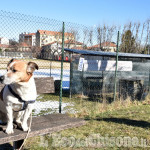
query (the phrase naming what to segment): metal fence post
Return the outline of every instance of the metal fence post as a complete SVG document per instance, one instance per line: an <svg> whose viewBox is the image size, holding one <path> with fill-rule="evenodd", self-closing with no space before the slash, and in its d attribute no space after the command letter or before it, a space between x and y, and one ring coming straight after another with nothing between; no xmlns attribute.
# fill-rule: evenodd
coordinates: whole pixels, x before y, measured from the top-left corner
<svg viewBox="0 0 150 150"><path fill-rule="evenodd" d="M114 102L116 99L116 88L117 76L118 62L118 58L119 44L119 32L118 30L117 41L117 45L116 49L117 47L116 58L116 62L115 75L114 88Z"/></svg>
<svg viewBox="0 0 150 150"><path fill-rule="evenodd" d="M62 109L61 110L62 104L62 87L63 73L63 68L64 54L64 36L65 28L65 24L63 21L62 34L62 48L61 61L61 71L60 82L61 80L60 87L60 91L59 104L59 113L61 113Z"/></svg>
<svg viewBox="0 0 150 150"><path fill-rule="evenodd" d="M72 97L72 86L73 72L73 65L72 58L72 54L71 54L70 67L70 100Z"/></svg>
<svg viewBox="0 0 150 150"><path fill-rule="evenodd" d="M148 94L150 94L150 68L149 70L149 77L148 90Z"/></svg>
<svg viewBox="0 0 150 150"><path fill-rule="evenodd" d="M52 64L52 60L50 60L50 76L51 78L51 74Z"/></svg>

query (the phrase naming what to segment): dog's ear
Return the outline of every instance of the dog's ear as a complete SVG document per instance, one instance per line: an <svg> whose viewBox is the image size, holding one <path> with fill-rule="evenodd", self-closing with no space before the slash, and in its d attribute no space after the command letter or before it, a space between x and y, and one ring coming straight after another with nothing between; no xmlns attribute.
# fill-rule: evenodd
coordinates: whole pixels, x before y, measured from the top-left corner
<svg viewBox="0 0 150 150"><path fill-rule="evenodd" d="M39 70L37 69L39 68L37 64L33 62L28 62L27 67L27 73L32 73L36 70L35 69Z"/></svg>
<svg viewBox="0 0 150 150"><path fill-rule="evenodd" d="M8 62L7 67L16 59L13 58Z"/></svg>

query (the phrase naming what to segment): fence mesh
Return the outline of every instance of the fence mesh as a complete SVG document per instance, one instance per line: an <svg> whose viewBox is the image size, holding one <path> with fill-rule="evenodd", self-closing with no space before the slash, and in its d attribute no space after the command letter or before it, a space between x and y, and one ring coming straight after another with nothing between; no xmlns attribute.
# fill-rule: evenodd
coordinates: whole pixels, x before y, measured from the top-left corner
<svg viewBox="0 0 150 150"><path fill-rule="evenodd" d="M86 50L97 52L103 51L103 55L99 55L95 54L91 55L75 53L71 53L67 51L64 52L63 73L63 78L62 85L63 89L62 108L62 113L79 114L82 110L82 113L87 112L92 109L94 110L96 106L102 103L109 103L113 102L115 73L116 53L117 31L120 31L119 51L121 52L130 53L149 54L149 21L147 21L142 24L130 22L123 26L112 25L112 26L106 24L90 27L73 23L65 22L64 45L64 49L75 49L79 51ZM60 86L62 38L62 22L55 20L10 12L0 11L0 75L5 74L8 61L12 58L21 59L25 61L32 61L38 64L40 70L34 71L34 77L44 78L51 76L55 83L48 88L54 88L53 92L45 94L39 94L35 106L34 115L40 115L59 112L59 98ZM116 92L117 99L125 100L129 98L132 100L143 100L149 91L149 81L150 77L149 68L149 59L148 55L129 55L120 55L118 64L120 68L117 73L117 94ZM84 64L82 70L79 69L80 58L84 58Z"/></svg>

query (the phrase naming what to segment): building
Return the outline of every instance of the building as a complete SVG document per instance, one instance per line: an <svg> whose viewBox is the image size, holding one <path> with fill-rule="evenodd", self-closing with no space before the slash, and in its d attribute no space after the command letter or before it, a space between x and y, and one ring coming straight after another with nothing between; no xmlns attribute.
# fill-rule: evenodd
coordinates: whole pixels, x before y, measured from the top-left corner
<svg viewBox="0 0 150 150"><path fill-rule="evenodd" d="M62 32L51 31L45 30L38 30L36 33L36 46L41 47L50 43L55 42L61 42L62 40ZM64 38L65 42L67 40L74 40L74 36L73 33L71 33L65 32L64 34Z"/></svg>
<svg viewBox="0 0 150 150"><path fill-rule="evenodd" d="M99 51L99 50L111 52L115 52L116 50L116 44L113 42L103 42L103 43L91 46L92 47L88 47L89 50L94 50Z"/></svg>
<svg viewBox="0 0 150 150"><path fill-rule="evenodd" d="M29 45L25 42L20 42L18 46L18 51L24 52L28 52L31 51L31 46Z"/></svg>
<svg viewBox="0 0 150 150"><path fill-rule="evenodd" d="M52 59L57 59L58 61L60 54L61 56L62 46L62 42L58 41L59 42L55 41L53 42L52 42L43 46L42 47L42 52L44 55L43 54L44 58L46 57L47 59L48 57ZM73 40L68 40L64 41L64 48L70 48L75 49L73 48L79 49L83 49L83 43ZM65 57L68 57L67 54L68 53L65 53Z"/></svg>
<svg viewBox="0 0 150 150"><path fill-rule="evenodd" d="M0 40L0 50L3 51L11 49L10 45L9 44L9 39L8 39L5 37L1 37Z"/></svg>
<svg viewBox="0 0 150 150"><path fill-rule="evenodd" d="M35 33L21 33L19 36L19 46L20 48L18 49L22 51L23 49L26 50L30 50L30 47L35 47L35 46L39 48L43 47L44 46L45 46L44 49L50 46L51 47L56 50L56 48L59 54L59 51L57 47L57 44L55 43L59 43L62 42L62 32L51 31L45 30L37 30L37 32ZM76 42L75 44L74 35L75 34L66 32L64 34L64 40L67 42L65 43L69 49L71 47L74 47L72 46L77 47L81 46L81 43L80 42ZM21 48L20 46L22 45L23 47Z"/></svg>
<svg viewBox="0 0 150 150"><path fill-rule="evenodd" d="M94 98L94 100L99 98L103 99L104 98L109 102L113 101L114 87L116 81L116 95L121 99L125 99L129 98L132 100L143 100L149 92L150 88L150 75L149 71L150 61L150 56L144 54L122 53L118 54L117 76L115 79L116 61L116 52L111 52L97 51L87 50L67 49L63 49L70 54L71 60L70 77L71 77L70 81L70 85L71 89L70 93L75 94L80 94Z"/></svg>
<svg viewBox="0 0 150 150"><path fill-rule="evenodd" d="M9 39L8 39L5 37L1 37L0 40L0 44L7 45L9 45Z"/></svg>
<svg viewBox="0 0 150 150"><path fill-rule="evenodd" d="M83 43L73 40L68 40L64 41L64 46L65 48L78 49L83 49Z"/></svg>
<svg viewBox="0 0 150 150"><path fill-rule="evenodd" d="M6 50L10 50L12 48L8 45L4 44L0 44L0 53L2 50L2 52Z"/></svg>
<svg viewBox="0 0 150 150"><path fill-rule="evenodd" d="M43 46L42 46L41 50L42 48L41 54L41 58L48 59L54 59L58 60L59 55L61 54L61 50L62 46L61 42L55 42L57 41L50 43Z"/></svg>
<svg viewBox="0 0 150 150"><path fill-rule="evenodd" d="M29 46L35 46L36 44L36 33L25 33L27 32L20 34L19 37L19 43L25 43Z"/></svg>

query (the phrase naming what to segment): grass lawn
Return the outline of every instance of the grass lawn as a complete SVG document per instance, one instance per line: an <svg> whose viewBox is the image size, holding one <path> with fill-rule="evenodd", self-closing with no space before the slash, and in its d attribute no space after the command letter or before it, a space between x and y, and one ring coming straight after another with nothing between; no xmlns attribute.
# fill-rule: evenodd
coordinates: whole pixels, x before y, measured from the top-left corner
<svg viewBox="0 0 150 150"><path fill-rule="evenodd" d="M57 150L62 149L66 150L77 149L109 149L107 150L114 149L114 150L121 149L150 149L146 146L150 145L150 136L149 132L150 128L150 108L149 101L139 102L136 101L132 102L127 100L123 102L117 101L111 104L101 104L97 102L90 102L83 99L75 98L70 100L74 103L74 109L76 109L79 111L75 114L70 114L71 116L76 117L84 118L86 121L86 125L76 128L69 129L56 133L40 137L29 138L26 143L25 148L29 150ZM90 137L95 140L92 141L93 145L87 145L87 140ZM52 95L45 95L44 99L50 100ZM54 145L58 138L55 137L61 137L58 145ZM65 96L64 101L69 103L70 99ZM126 144L126 138L130 139ZM105 139L102 141L98 142L99 139ZM73 144L69 143L73 140ZM55 96L54 99L59 97ZM61 147L56 147L59 145Z"/></svg>

